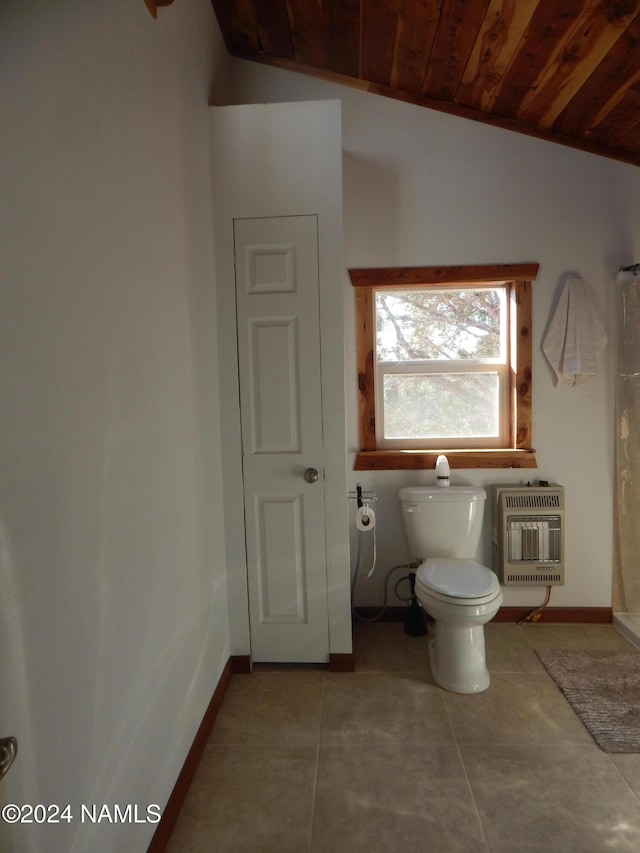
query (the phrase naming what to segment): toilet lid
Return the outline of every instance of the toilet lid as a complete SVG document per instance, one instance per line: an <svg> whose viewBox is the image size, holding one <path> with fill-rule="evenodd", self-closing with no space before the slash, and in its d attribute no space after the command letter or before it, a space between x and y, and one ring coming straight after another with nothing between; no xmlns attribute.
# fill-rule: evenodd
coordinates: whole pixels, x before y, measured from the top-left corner
<svg viewBox="0 0 640 853"><path fill-rule="evenodd" d="M420 582L427 591L439 597L443 596L471 603L481 603L479 599L486 601L490 599L500 591L500 585L497 577L492 571L471 559L439 558L430 558L421 564L416 575L416 583Z"/></svg>

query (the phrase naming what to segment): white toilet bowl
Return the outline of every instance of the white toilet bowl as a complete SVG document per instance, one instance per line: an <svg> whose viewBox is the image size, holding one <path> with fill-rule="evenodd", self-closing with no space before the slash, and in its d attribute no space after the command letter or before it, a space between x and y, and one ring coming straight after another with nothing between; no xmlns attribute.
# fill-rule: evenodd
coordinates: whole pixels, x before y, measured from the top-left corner
<svg viewBox="0 0 640 853"><path fill-rule="evenodd" d="M484 633L483 625L496 615L503 599L498 578L492 571L471 559L436 557L425 560L416 572L415 593L418 601L435 621L435 636L429 643L431 669L435 682L447 690L460 693L474 693L486 690L491 682L486 665Z"/></svg>

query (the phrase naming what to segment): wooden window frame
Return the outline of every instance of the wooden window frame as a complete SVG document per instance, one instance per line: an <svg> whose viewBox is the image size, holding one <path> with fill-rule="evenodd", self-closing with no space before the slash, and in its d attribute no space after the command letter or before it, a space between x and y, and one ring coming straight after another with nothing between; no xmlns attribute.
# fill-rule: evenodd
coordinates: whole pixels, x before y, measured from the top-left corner
<svg viewBox="0 0 640 853"><path fill-rule="evenodd" d="M537 276L539 264L502 264L470 266L351 269L348 274L355 289L356 311L359 431L360 449L356 456L354 470L434 469L437 456L445 452L452 468L537 468L535 453L531 446L532 424L531 410L532 398L532 310L531 283ZM381 450L377 448L375 409L374 346L374 293L376 289L405 288L413 286L463 284L494 281L508 282L511 310L510 431L510 447L498 449L457 449L445 448L422 450Z"/></svg>

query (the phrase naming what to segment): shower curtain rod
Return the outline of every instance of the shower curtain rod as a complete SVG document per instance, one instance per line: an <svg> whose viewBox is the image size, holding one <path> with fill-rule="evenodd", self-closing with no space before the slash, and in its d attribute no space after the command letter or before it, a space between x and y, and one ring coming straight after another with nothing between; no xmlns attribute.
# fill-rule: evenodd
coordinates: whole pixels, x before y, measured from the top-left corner
<svg viewBox="0 0 640 853"><path fill-rule="evenodd" d="M631 272L635 276L640 275L640 263L636 263L628 266L619 268L619 272Z"/></svg>

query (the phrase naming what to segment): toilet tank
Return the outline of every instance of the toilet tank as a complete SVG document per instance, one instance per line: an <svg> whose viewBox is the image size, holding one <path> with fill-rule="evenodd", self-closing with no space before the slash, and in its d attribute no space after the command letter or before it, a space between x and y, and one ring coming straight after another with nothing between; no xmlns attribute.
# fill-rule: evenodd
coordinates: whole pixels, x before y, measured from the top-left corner
<svg viewBox="0 0 640 853"><path fill-rule="evenodd" d="M468 486L452 486L448 488L428 487L406 487L398 490L404 524L410 551L413 557L423 559L430 557L450 557L475 558L481 534L486 492L483 488Z"/></svg>

